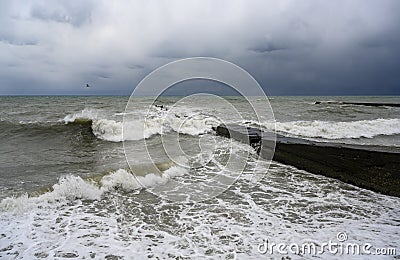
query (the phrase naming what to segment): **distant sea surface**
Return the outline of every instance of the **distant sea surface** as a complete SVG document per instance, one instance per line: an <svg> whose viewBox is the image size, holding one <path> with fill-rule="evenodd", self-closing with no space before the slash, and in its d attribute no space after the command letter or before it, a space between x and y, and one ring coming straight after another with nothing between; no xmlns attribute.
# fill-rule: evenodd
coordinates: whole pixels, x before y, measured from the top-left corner
<svg viewBox="0 0 400 260"><path fill-rule="evenodd" d="M360 106L326 102L331 101L400 103L400 97L269 97L276 121L256 121L242 97L226 97L240 112L243 118L236 118L228 108L201 96L178 103L181 97L161 97L151 109L145 105L152 98L144 97L134 99L134 111L130 111L128 130L122 133L123 120L128 97L89 97L85 96L15 97L2 96L0 103L0 259L66 258L120 258L132 259L155 258L196 258L259 259L263 257L280 257L280 255L259 255L258 245L267 239L271 242L288 244L315 241L321 244L330 240L337 241L337 232L345 232L349 242L371 244L375 247L393 247L400 251L400 199L383 195L285 165L261 160L251 150L243 175L225 192L212 199L195 203L172 202L141 187L141 181L152 187L167 185L171 179L185 184L218 173L224 156L233 153L239 155L250 147L214 135L212 128L220 123L238 123L257 126L267 130L275 129L278 134L320 141L380 146L395 150L400 149L400 107L377 107ZM152 174L143 166L137 168L142 179L134 178L127 164L123 142L133 155L130 166L140 165L144 155L143 138L153 150L162 149L161 134L167 138L179 134L182 147L189 155L190 165L204 165L200 167L181 167L161 154L154 159L164 172L162 176ZM252 186L246 173L267 173L257 186ZM339 257L327 252L315 257L322 259ZM263 105L264 100L251 97L255 104ZM292 259L312 257L306 255L289 255ZM200 163L202 159L212 158L206 165ZM352 258L364 259L372 256L356 256ZM144 122L143 115L150 115L150 119ZM216 145L216 150L211 151L206 148ZM209 153L218 154L211 158ZM167 114L173 108L174 113Z"/></svg>

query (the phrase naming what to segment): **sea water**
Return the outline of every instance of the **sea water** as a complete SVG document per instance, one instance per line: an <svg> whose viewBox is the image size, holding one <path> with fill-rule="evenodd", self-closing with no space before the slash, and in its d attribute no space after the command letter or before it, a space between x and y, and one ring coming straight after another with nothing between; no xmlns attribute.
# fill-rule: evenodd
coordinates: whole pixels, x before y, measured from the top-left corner
<svg viewBox="0 0 400 260"><path fill-rule="evenodd" d="M235 106L243 117L235 118L227 107L214 102L210 104L209 97L198 97L179 103L180 97L163 97L157 100L158 107L146 107L149 97L136 98L134 111L124 111L129 97L0 97L0 256L6 259L62 258L139 259L150 258L169 259L202 258L244 259L281 258L339 258L339 253L325 252L313 255L301 250L297 253L272 251L263 252L262 243L301 244L311 242L320 246L331 241L338 243L338 233L346 235L346 242L363 245L368 242L374 248L396 248L399 255L400 215L400 199L383 195L285 165L260 159L251 147L215 135L212 128L221 123L236 123L256 126L285 135L321 141L380 146L397 150L400 146L400 107L372 107L315 102L328 100L400 103L399 97L269 97L276 121L254 119L244 97L224 97L227 101ZM174 201L153 191L164 189L173 182L192 187L196 183L213 186L207 179L222 173L221 164L230 156L246 156L246 163L241 174L226 191L205 200L189 201ZM149 149L159 173L142 163ZM175 153L172 138L179 134L179 144L185 155ZM256 185L250 181L254 173L266 174ZM349 257L363 259L374 256L363 254L354 254ZM168 155L164 153L165 145L172 145ZM258 104L257 96L251 100ZM130 157L125 156L128 148Z"/></svg>

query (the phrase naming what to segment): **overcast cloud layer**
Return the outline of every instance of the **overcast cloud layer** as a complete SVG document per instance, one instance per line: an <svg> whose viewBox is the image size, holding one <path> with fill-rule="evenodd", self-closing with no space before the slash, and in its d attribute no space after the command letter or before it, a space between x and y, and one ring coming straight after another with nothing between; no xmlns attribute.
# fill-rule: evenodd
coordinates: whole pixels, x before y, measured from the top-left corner
<svg viewBox="0 0 400 260"><path fill-rule="evenodd" d="M400 95L400 1L396 0L274 1L259 0L225 1L105 1L58 0L26 1L2 0L0 4L0 94L129 94L144 76L159 66L176 59L194 56L208 56L220 58L233 62L245 69L256 78L269 95ZM83 88L87 82L95 87L89 89Z"/></svg>

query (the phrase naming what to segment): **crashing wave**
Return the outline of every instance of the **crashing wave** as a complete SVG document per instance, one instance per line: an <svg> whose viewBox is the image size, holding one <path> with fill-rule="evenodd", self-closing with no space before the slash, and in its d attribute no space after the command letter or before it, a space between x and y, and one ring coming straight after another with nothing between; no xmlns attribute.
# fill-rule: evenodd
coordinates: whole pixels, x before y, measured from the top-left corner
<svg viewBox="0 0 400 260"><path fill-rule="evenodd" d="M373 120L365 120L345 122L319 121L303 121L281 122L275 122L276 131L283 133L296 136L315 138L335 139L358 138L372 138L381 135L393 135L400 134L400 119L377 119ZM263 126L268 128L268 124Z"/></svg>
<svg viewBox="0 0 400 260"><path fill-rule="evenodd" d="M154 135L166 133L173 131L184 134L193 135L198 135L206 133L212 130L212 127L216 126L220 123L215 119L208 116L199 114L191 117L175 115L175 114L153 116L145 120L143 119L133 119L123 122L113 120L100 117L100 112L86 108L78 113L68 115L62 120L67 124L91 124L92 132L98 138L107 141L116 142L138 140L149 138Z"/></svg>
<svg viewBox="0 0 400 260"><path fill-rule="evenodd" d="M0 210L21 213L25 212L31 208L40 207L57 202L65 203L76 200L100 200L104 193L116 189L121 189L125 191L130 191L162 185L168 182L168 180L174 177L182 176L188 173L187 169L177 166L173 166L165 170L162 174L149 173L143 176L135 176L130 172L124 169L119 169L116 171L102 177L98 183L91 180L85 180L79 176L71 175L63 177L46 192L38 196L30 197L26 194L18 197L10 197L3 199L0 203Z"/></svg>
<svg viewBox="0 0 400 260"><path fill-rule="evenodd" d="M75 123L80 122L91 121L97 119L99 116L99 111L93 109L87 108L86 108L81 111L77 113L70 114L64 117L64 118L62 121L68 124L69 123Z"/></svg>

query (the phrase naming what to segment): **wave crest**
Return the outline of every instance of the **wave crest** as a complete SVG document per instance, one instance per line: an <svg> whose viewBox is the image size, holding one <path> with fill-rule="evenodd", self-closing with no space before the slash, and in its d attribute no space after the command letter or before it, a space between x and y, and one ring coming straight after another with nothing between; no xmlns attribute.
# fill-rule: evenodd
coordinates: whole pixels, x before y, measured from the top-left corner
<svg viewBox="0 0 400 260"><path fill-rule="evenodd" d="M92 132L98 138L107 141L115 142L139 140L151 137L156 134L169 133L167 132L173 131L184 134L193 135L203 134L211 131L213 126L216 126L220 123L215 119L208 116L199 114L191 117L185 116L180 116L175 114L159 115L153 116L145 120L141 119L132 119L125 121L125 126L123 122L113 120L99 117L102 115L97 111L86 108L80 112L68 115L62 121L67 124L91 124Z"/></svg>
<svg viewBox="0 0 400 260"><path fill-rule="evenodd" d="M61 203L67 203L68 201L81 200L100 200L104 193L116 189L121 189L125 191L130 191L153 187L158 185L162 185L168 182L171 178L184 175L188 173L187 169L177 166L173 166L165 170L162 174L149 173L143 176L135 176L130 172L124 169L119 169L116 171L102 177L98 183L91 180L85 180L78 176L72 175L64 176L45 193L35 197L30 197L26 194L18 197L10 197L3 199L0 203L0 210L18 213L23 213L32 208L45 206L56 202Z"/></svg>
<svg viewBox="0 0 400 260"><path fill-rule="evenodd" d="M318 138L333 139L360 138L373 138L374 136L385 135L391 135L400 134L400 119L377 119L373 120L365 120L345 122L319 121L303 121L281 122L276 122L276 130L279 132L285 133L296 136Z"/></svg>

